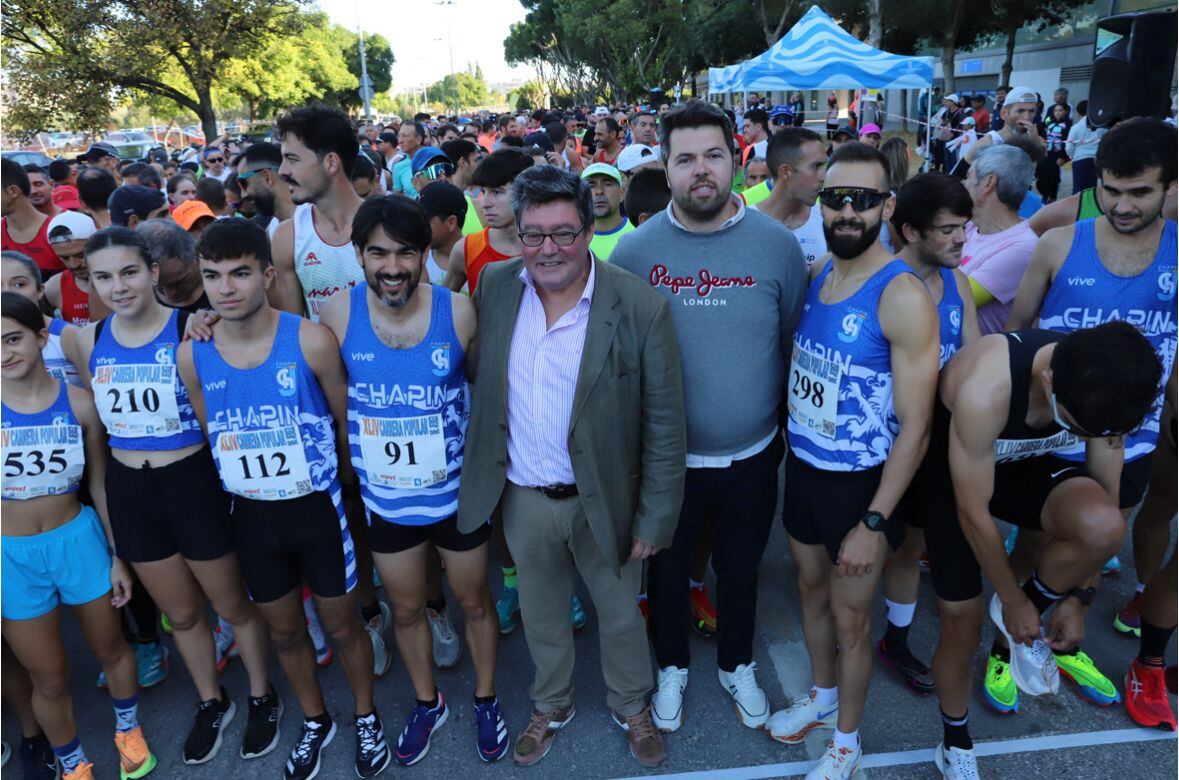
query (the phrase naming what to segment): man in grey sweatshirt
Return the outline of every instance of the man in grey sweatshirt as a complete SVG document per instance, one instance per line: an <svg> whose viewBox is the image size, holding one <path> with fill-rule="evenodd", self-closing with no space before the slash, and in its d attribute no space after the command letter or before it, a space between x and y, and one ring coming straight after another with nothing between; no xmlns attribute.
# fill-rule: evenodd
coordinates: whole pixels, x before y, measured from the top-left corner
<svg viewBox="0 0 1179 780"><path fill-rule="evenodd" d="M724 112L696 100L664 116L660 146L672 195L669 207L620 240L610 260L646 280L670 302L682 356L688 444L684 504L672 546L651 558L648 575L649 627L660 671L652 712L657 726L669 732L679 728L689 663L689 581L699 529L711 520L714 569L718 579L718 674L722 686L734 699L741 722L751 728L761 728L769 717L768 700L756 680L752 651L757 594L757 571L771 528L778 490L777 469L785 453L778 420L794 333L806 296L807 268L798 241L783 225L750 209L731 191L734 155L732 126Z"/></svg>

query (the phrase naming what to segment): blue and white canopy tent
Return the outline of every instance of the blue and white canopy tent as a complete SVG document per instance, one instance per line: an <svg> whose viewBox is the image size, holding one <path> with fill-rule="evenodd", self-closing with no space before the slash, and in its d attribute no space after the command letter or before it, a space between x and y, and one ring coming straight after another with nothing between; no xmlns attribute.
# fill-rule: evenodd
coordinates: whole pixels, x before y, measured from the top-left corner
<svg viewBox="0 0 1179 780"><path fill-rule="evenodd" d="M732 66L709 69L709 93L721 93L870 88L875 89L927 89L933 85L933 58L892 54L875 48L849 34L817 6L812 6L786 34L765 52L744 62Z"/></svg>

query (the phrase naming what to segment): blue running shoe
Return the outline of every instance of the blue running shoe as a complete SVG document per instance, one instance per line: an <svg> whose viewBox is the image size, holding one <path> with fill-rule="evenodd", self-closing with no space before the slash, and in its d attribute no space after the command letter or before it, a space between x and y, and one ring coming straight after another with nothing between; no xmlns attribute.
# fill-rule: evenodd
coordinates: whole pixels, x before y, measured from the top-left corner
<svg viewBox="0 0 1179 780"><path fill-rule="evenodd" d="M1104 564L1102 571L1102 576L1115 576L1119 574L1121 570L1121 565L1120 560L1116 554Z"/></svg>
<svg viewBox="0 0 1179 780"><path fill-rule="evenodd" d="M570 605L570 618L572 626L575 631L584 627L588 621L588 617L577 596L572 595Z"/></svg>
<svg viewBox="0 0 1179 780"><path fill-rule="evenodd" d="M516 616L519 612L519 597L517 589L505 587L496 603L496 610L498 614L501 634L506 635L514 631L517 626Z"/></svg>
<svg viewBox="0 0 1179 780"><path fill-rule="evenodd" d="M136 655L138 679L141 688L150 688L164 681L168 675L169 667L168 661L169 655L167 648L158 642L137 644L135 651Z"/></svg>
<svg viewBox="0 0 1179 780"><path fill-rule="evenodd" d="M510 743L508 731L497 698L490 703L482 704L476 702L474 706L478 753L481 760L488 763L496 761L506 754Z"/></svg>
<svg viewBox="0 0 1179 780"><path fill-rule="evenodd" d="M410 766L421 760L428 752L433 733L444 724L449 713L442 693L437 691L438 704L433 708L415 705L408 717L404 728L398 739L395 757L397 762L404 766Z"/></svg>

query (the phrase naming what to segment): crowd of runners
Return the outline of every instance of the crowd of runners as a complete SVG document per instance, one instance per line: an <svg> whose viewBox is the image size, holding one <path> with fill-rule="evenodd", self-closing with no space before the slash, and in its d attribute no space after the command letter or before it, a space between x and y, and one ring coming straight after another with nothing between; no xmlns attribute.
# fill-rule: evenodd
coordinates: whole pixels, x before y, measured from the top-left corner
<svg viewBox="0 0 1179 780"><path fill-rule="evenodd" d="M482 761L541 762L574 714L574 632L595 617L608 705L627 750L644 768L661 765L684 721L691 631L715 636L717 680L743 726L791 746L818 729L832 734L809 778L850 779L865 752L858 732L878 664L930 698L927 718L942 776L962 780L979 776L968 723L973 691L1002 714L1066 685L1144 726L1174 729L1174 669L1163 664L1178 619L1171 523L1176 511L1176 127L1160 118L1127 118L1099 138L1093 186L1039 209L1028 198L1046 143L1028 113L1034 92L1016 86L994 113L1004 121L946 173L910 173L909 147L871 122L814 133L789 106L729 112L703 102L358 125L337 109L307 106L280 114L271 140L219 138L185 160L124 161L103 142L46 169L2 160L3 698L21 722L16 755L27 778L99 776L78 736L71 685L60 613L70 607L109 692L122 779L148 776L163 749L201 765L231 742L243 761L289 749L283 777L304 780L320 774L323 751L350 725L358 777L421 761L451 714L466 724ZM790 543L813 684L773 703L759 684L754 649L759 567L778 513ZM1121 669L1100 671L1082 648L1086 632L1111 630L1085 618L1131 527L1138 591L1114 625L1140 642ZM138 715L139 696L176 668L172 647L195 687L193 724L182 747L162 746ZM497 677L498 638L521 626L536 674L528 691ZM940 626L936 650L908 643L923 569L931 575ZM351 690L352 723L333 721L316 674L337 658ZM465 648L476 675L471 699L444 697L435 671L459 665ZM398 655L415 700L392 701L379 684ZM529 721L508 727L498 695L532 699ZM245 666L249 691L227 690L218 675L234 657ZM973 663L987 621L996 635L983 669ZM871 636L871 614L887 611L885 635ZM379 709L405 718L402 729L386 731ZM589 614L573 592L576 575L593 603Z"/></svg>

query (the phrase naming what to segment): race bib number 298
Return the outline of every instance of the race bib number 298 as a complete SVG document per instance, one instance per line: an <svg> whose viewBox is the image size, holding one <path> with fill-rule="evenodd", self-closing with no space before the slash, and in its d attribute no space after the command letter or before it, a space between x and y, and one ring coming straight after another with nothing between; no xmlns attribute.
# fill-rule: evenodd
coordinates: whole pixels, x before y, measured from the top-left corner
<svg viewBox="0 0 1179 780"><path fill-rule="evenodd" d="M829 360L817 353L802 348L796 343L793 348L789 379L788 410L792 421L813 431L826 438L835 439L837 430L837 412L839 391L843 376L843 368L840 362Z"/></svg>

